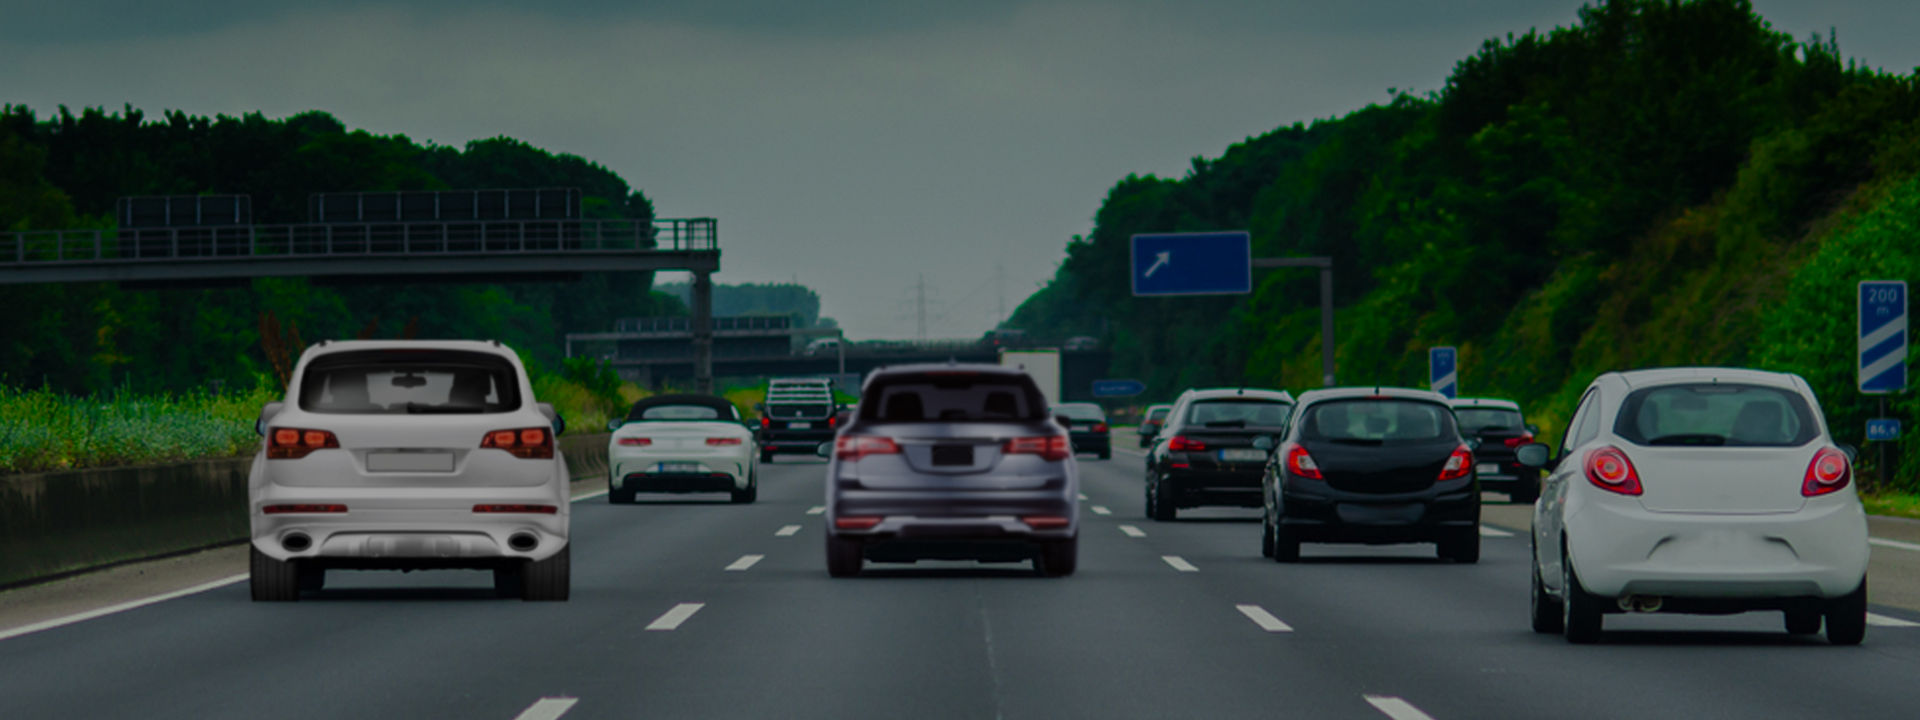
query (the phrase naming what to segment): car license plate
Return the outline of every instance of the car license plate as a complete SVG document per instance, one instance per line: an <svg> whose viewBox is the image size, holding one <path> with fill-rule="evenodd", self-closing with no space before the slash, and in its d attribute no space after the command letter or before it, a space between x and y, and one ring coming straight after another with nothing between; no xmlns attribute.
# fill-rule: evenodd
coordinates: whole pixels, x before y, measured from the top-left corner
<svg viewBox="0 0 1920 720"><path fill-rule="evenodd" d="M659 466L659 472L665 474L675 474L696 473L703 472L700 463L686 462L662 462Z"/></svg>
<svg viewBox="0 0 1920 720"><path fill-rule="evenodd" d="M454 468L454 460L452 452L390 451L372 451L366 455L366 464L368 472L452 472Z"/></svg>
<svg viewBox="0 0 1920 720"><path fill-rule="evenodd" d="M813 426L811 422L793 422L788 426L792 429L809 429Z"/></svg>
<svg viewBox="0 0 1920 720"><path fill-rule="evenodd" d="M1232 448L1220 450L1220 457L1221 461L1236 462L1263 461L1268 458L1266 451L1252 448Z"/></svg>
<svg viewBox="0 0 1920 720"><path fill-rule="evenodd" d="M1477 465L1477 472L1483 474L1494 474L1499 472L1499 466L1495 463L1481 463Z"/></svg>

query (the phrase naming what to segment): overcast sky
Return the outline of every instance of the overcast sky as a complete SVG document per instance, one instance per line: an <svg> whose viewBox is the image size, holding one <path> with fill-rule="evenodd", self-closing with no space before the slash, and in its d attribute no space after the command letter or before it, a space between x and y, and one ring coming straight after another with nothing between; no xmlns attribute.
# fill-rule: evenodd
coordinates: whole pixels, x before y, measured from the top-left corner
<svg viewBox="0 0 1920 720"><path fill-rule="evenodd" d="M352 127L452 146L503 134L600 162L652 197L660 215L719 217L723 254L719 283L798 281L820 291L824 309L856 338L917 336L917 285L924 274L929 337L977 337L1052 275L1072 234L1087 232L1104 192L1128 173L1181 176L1194 156L1218 156L1228 145L1282 125L1337 116L1388 97L1389 88L1431 91L1486 38L1573 23L1578 0L1185 0L943 0L928 3L764 0L572 1L548 10L505 0L149 2L145 0L0 0L0 100L48 113L60 104L212 114L330 112ZM1798 38L1836 28L1843 52L1873 66L1907 72L1920 65L1920 17L1909 0L1755 0L1762 15Z"/></svg>

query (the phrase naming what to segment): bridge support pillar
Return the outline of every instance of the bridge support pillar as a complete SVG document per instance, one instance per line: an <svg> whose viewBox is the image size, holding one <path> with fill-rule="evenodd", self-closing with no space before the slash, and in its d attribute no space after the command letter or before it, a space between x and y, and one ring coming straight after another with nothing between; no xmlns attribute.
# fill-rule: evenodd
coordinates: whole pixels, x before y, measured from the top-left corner
<svg viewBox="0 0 1920 720"><path fill-rule="evenodd" d="M712 329L712 305L711 300L712 286L709 272L697 271L693 273L692 289L691 328L693 338L694 390L698 393L715 393L713 372L712 351L713 334Z"/></svg>

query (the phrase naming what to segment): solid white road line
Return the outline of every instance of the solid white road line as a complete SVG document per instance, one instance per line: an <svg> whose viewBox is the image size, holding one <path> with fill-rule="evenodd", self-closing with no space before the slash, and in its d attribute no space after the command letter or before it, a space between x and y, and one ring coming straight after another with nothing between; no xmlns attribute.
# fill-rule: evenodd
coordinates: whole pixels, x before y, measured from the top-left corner
<svg viewBox="0 0 1920 720"><path fill-rule="evenodd" d="M1872 613L1868 613L1866 617L1867 624L1874 626L1895 628L1916 627L1920 627L1920 623L1913 622L1897 618Z"/></svg>
<svg viewBox="0 0 1920 720"><path fill-rule="evenodd" d="M820 515L824 513L827 508L823 505L810 507L806 512L807 515Z"/></svg>
<svg viewBox="0 0 1920 720"><path fill-rule="evenodd" d="M778 537L789 537L795 535L801 530L802 526L798 525L785 525L774 534Z"/></svg>
<svg viewBox="0 0 1920 720"><path fill-rule="evenodd" d="M1162 560L1175 569L1182 572L1198 572L1198 568L1185 560L1179 556L1171 555L1166 556L1162 556Z"/></svg>
<svg viewBox="0 0 1920 720"><path fill-rule="evenodd" d="M671 609L643 629L650 631L671 631L678 627L702 608L705 603L681 603Z"/></svg>
<svg viewBox="0 0 1920 720"><path fill-rule="evenodd" d="M574 496L570 499L575 502L600 497L608 494L609 490L603 489Z"/></svg>
<svg viewBox="0 0 1920 720"><path fill-rule="evenodd" d="M1479 534L1483 537L1497 538L1512 537L1515 533L1495 528L1485 525L1479 525Z"/></svg>
<svg viewBox="0 0 1920 720"><path fill-rule="evenodd" d="M207 591L248 580L250 575L239 574L175 591L26 625L0 632L0 640L4 640L122 612L161 602Z"/></svg>
<svg viewBox="0 0 1920 720"><path fill-rule="evenodd" d="M518 715L514 720L556 720L564 715L579 699L571 697L543 697Z"/></svg>
<svg viewBox="0 0 1920 720"><path fill-rule="evenodd" d="M1365 700L1375 708L1393 720L1434 720L1432 717L1401 698L1392 696L1366 695Z"/></svg>
<svg viewBox="0 0 1920 720"><path fill-rule="evenodd" d="M1112 514L1110 509L1103 506L1095 505L1090 508L1095 514L1104 516Z"/></svg>
<svg viewBox="0 0 1920 720"><path fill-rule="evenodd" d="M1885 547L1895 548L1913 551L1920 551L1920 544L1911 543L1900 541L1877 538L1869 538L1869 544Z"/></svg>
<svg viewBox="0 0 1920 720"><path fill-rule="evenodd" d="M764 555L756 554L744 555L723 569L727 571L744 571L750 568L765 557Z"/></svg>
<svg viewBox="0 0 1920 720"><path fill-rule="evenodd" d="M1144 537L1147 535L1137 527L1132 525L1119 525L1119 529L1128 536L1136 538Z"/></svg>
<svg viewBox="0 0 1920 720"><path fill-rule="evenodd" d="M1292 628L1256 604L1239 604L1235 606L1240 612L1262 628L1265 632L1291 632Z"/></svg>

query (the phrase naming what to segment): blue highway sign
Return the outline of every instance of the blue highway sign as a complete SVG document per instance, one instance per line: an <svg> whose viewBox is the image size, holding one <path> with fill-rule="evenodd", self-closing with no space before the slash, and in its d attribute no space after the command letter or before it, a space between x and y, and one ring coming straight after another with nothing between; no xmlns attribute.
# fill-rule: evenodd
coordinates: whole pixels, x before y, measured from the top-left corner
<svg viewBox="0 0 1920 720"><path fill-rule="evenodd" d="M1250 235L1245 232L1210 232L1206 233L1140 234L1131 237L1131 273L1132 293L1137 296L1158 296L1244 294L1251 291Z"/></svg>
<svg viewBox="0 0 1920 720"><path fill-rule="evenodd" d="M1455 347L1433 347L1429 353L1430 385L1432 390L1451 399L1457 397L1457 353Z"/></svg>
<svg viewBox="0 0 1920 720"><path fill-rule="evenodd" d="M1908 318L1907 288L1904 281L1864 281L1858 284L1858 385L1862 393L1891 393L1903 391L1906 385Z"/></svg>
<svg viewBox="0 0 1920 720"><path fill-rule="evenodd" d="M1872 441L1896 441L1900 434L1901 424L1898 418L1876 418L1867 420L1867 440Z"/></svg>
<svg viewBox="0 0 1920 720"><path fill-rule="evenodd" d="M1146 386L1138 380L1126 379L1102 379L1092 382L1092 394L1097 397L1127 397L1140 395L1146 390Z"/></svg>

